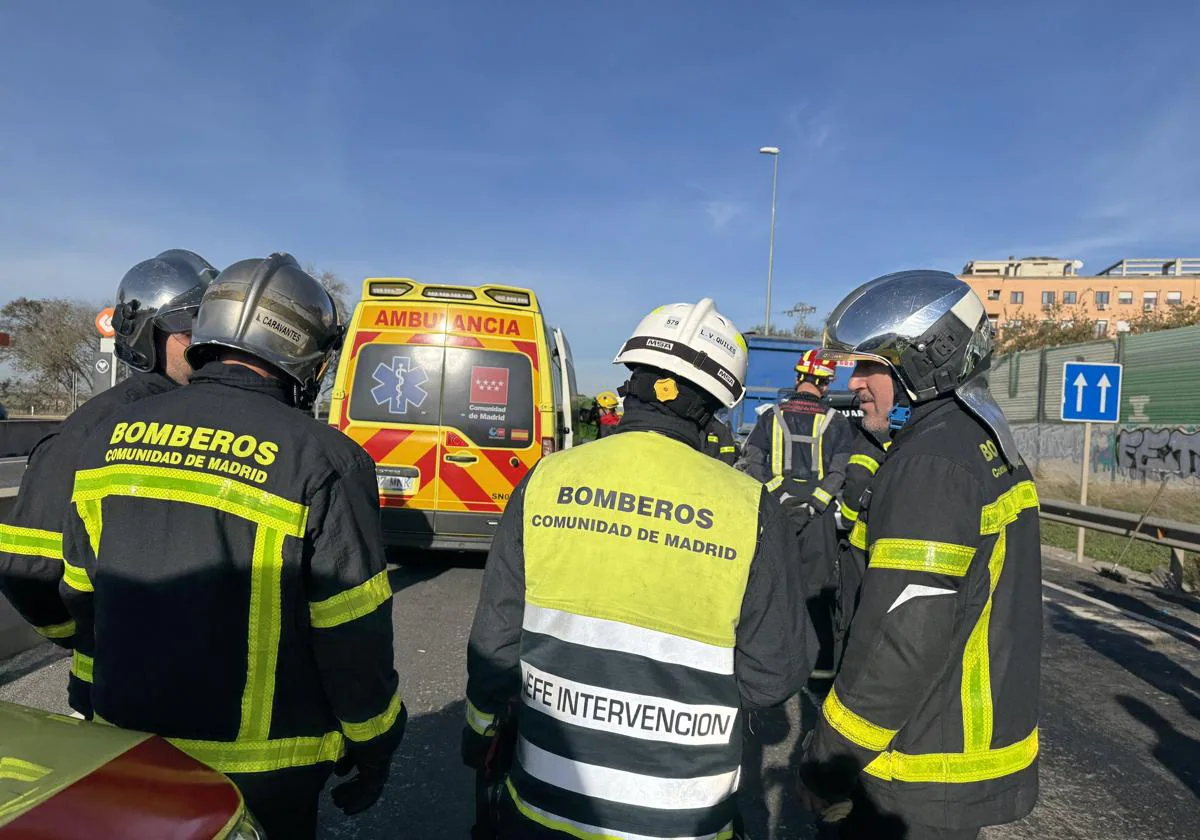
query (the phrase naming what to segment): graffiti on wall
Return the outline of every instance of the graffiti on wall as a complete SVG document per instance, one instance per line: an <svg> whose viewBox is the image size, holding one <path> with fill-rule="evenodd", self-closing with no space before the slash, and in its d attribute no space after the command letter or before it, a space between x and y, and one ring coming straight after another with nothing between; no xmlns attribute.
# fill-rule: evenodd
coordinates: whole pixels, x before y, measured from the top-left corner
<svg viewBox="0 0 1200 840"><path fill-rule="evenodd" d="M1118 439L1118 458L1121 469L1133 473L1170 473L1184 477L1200 476L1200 431L1185 431L1181 429L1143 429L1121 430Z"/></svg>

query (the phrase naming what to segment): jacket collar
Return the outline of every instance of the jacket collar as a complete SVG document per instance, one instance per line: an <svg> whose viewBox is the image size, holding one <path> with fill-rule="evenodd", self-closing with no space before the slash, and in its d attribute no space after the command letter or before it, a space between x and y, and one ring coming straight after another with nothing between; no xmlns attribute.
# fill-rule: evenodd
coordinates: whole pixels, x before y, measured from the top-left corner
<svg viewBox="0 0 1200 840"><path fill-rule="evenodd" d="M647 431L658 433L681 442L696 450L703 450L704 431L696 424L678 416L662 405L643 402L631 394L625 397L625 413L615 432Z"/></svg>
<svg viewBox="0 0 1200 840"><path fill-rule="evenodd" d="M212 361L204 365L194 373L190 381L189 385L206 384L216 384L265 395L288 405L293 404L293 394L290 384L280 379L262 376L242 365L226 364L219 361Z"/></svg>

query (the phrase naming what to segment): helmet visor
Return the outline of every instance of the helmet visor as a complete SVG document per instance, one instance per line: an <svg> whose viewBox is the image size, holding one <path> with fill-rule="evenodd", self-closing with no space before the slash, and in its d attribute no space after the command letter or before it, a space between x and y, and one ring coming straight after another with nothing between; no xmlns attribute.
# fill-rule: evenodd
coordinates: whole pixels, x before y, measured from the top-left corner
<svg viewBox="0 0 1200 840"><path fill-rule="evenodd" d="M160 309L154 319L155 327L167 334L191 332L205 288L204 286L197 286L171 300Z"/></svg>

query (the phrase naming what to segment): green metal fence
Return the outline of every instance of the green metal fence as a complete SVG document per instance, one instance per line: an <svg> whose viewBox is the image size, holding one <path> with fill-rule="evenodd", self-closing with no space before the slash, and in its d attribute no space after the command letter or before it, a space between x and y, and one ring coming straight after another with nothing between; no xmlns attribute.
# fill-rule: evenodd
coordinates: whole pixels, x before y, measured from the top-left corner
<svg viewBox="0 0 1200 840"><path fill-rule="evenodd" d="M1055 348L1009 354L995 359L990 376L991 391L1009 419L1023 455L1039 473L1069 472L1081 462L1083 437L1079 424L1065 424L1060 421L1064 362L1122 362L1121 422L1117 427L1097 425L1090 456L1093 471L1142 481L1150 477L1170 474L1191 481L1200 474L1200 325L1139 335L1130 335Z"/></svg>

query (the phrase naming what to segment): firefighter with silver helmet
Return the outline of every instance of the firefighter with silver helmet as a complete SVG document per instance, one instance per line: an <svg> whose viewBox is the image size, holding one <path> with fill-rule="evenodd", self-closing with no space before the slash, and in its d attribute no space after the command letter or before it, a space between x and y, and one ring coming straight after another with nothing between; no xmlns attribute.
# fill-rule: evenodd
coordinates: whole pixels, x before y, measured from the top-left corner
<svg viewBox="0 0 1200 840"><path fill-rule="evenodd" d="M629 367L624 416L615 434L593 444L557 453L540 461L510 498L489 555L468 649L467 724L463 734L463 759L469 766L486 768L493 739L511 700L519 703L514 760L498 806L500 838L589 836L661 838L727 836L736 818L744 710L779 704L801 689L814 653L791 529L776 500L760 484L705 455L703 432L714 413L742 397L748 349L734 325L705 300L661 307L644 318L613 362Z"/></svg>
<svg viewBox="0 0 1200 840"><path fill-rule="evenodd" d="M842 838L975 838L982 826L1013 821L1031 812L1037 796L1039 663L1041 644L1041 554L1037 490L1002 413L988 392L985 374L992 352L991 331L982 302L965 283L941 271L907 271L880 277L856 289L829 315L822 356L857 363L850 384L860 399L866 429L892 442L870 486L841 561L843 609L850 615L845 653L802 762L803 795L814 810L841 817Z"/></svg>
<svg viewBox="0 0 1200 840"><path fill-rule="evenodd" d="M335 766L356 776L333 789L333 802L349 815L370 807L381 794L407 719L393 662L392 600L379 528L375 464L359 445L306 414L342 333L333 299L289 254L234 262L210 284L201 303L186 358L196 369L189 387L139 401L108 416L80 453L63 538L63 598L76 625L74 671L86 680L84 696L71 697L76 709L118 726L158 734L198 760L230 776L270 837L314 838L319 794Z"/></svg>
<svg viewBox="0 0 1200 840"><path fill-rule="evenodd" d="M136 372L113 387L90 398L59 426L55 434L40 441L29 456L17 500L6 523L0 526L0 588L17 610L44 637L64 647L72 647L75 628L59 596L58 585L62 575L62 518L70 500L74 463L85 440L113 412L147 396L166 392L186 383L191 371L184 356L202 293L218 270L197 254L174 248L135 265L123 277L117 290L113 319L116 355Z"/></svg>

